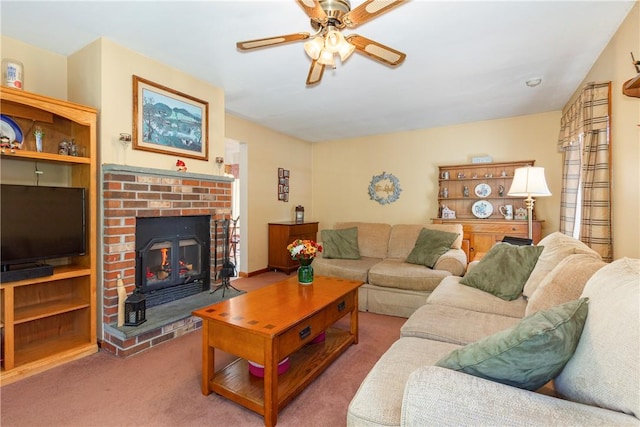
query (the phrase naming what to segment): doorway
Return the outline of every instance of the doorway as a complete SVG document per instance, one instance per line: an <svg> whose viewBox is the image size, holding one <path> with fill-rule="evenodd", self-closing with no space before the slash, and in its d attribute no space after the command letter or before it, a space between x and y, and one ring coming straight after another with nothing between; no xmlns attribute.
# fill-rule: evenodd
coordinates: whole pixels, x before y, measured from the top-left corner
<svg viewBox="0 0 640 427"><path fill-rule="evenodd" d="M225 138L225 150L224 154L225 164L225 174L234 178L232 186L232 200L231 219L238 220L235 226L234 232L231 238L232 242L231 255L235 257L234 262L238 271L238 277L246 276L248 271L247 262L247 243L246 245L247 222L245 216L247 211L246 207L247 193L246 187L247 179L247 144L230 138Z"/></svg>

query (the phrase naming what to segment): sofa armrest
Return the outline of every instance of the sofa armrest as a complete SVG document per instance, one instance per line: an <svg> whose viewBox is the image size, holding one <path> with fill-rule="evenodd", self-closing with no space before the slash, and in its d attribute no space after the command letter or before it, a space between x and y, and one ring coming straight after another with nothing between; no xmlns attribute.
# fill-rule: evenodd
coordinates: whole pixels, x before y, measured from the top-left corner
<svg viewBox="0 0 640 427"><path fill-rule="evenodd" d="M440 256L433 268L435 270L443 270L451 272L452 275L457 276L463 276L467 266L467 258L465 252L461 249L449 249L447 252Z"/></svg>
<svg viewBox="0 0 640 427"><path fill-rule="evenodd" d="M401 426L452 425L458 426L465 425L543 425L638 425L638 419L629 415L605 409L564 400L554 397L509 386L448 369L432 366L425 366L414 371L409 377L404 393L401 417Z"/></svg>

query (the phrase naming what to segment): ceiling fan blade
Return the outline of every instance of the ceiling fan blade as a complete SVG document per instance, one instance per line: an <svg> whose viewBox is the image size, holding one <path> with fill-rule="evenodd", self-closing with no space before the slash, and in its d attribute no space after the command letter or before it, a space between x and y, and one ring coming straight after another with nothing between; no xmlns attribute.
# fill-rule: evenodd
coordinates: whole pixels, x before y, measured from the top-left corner
<svg viewBox="0 0 640 427"><path fill-rule="evenodd" d="M392 66L396 66L402 63L406 59L406 54L364 37L356 34L351 34L345 37L347 41L355 46L357 51L366 55L373 59L387 64Z"/></svg>
<svg viewBox="0 0 640 427"><path fill-rule="evenodd" d="M308 75L306 82L307 86L312 85L319 83L323 75L325 65L321 64L316 60L312 60L312 63Z"/></svg>
<svg viewBox="0 0 640 427"><path fill-rule="evenodd" d="M266 38L245 41L237 42L237 48L243 50L248 50L252 49L277 45L300 40L308 39L310 35L309 33L304 33L300 32L302 33L297 33L285 35Z"/></svg>
<svg viewBox="0 0 640 427"><path fill-rule="evenodd" d="M303 9L308 16L313 20L319 23L323 23L327 22L328 17L323 9L320 4L318 0L297 0L297 2Z"/></svg>
<svg viewBox="0 0 640 427"><path fill-rule="evenodd" d="M356 8L347 13L341 18L343 23L348 27L351 28L364 23L404 3L407 0L367 0Z"/></svg>

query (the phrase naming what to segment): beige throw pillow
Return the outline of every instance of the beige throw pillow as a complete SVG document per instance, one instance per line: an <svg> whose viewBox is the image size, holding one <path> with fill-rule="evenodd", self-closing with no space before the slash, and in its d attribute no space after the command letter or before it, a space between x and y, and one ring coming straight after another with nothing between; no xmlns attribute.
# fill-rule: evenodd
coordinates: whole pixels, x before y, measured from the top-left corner
<svg viewBox="0 0 640 427"><path fill-rule="evenodd" d="M525 312L526 316L579 298L585 285L591 276L598 270L607 264L592 254L573 254L562 260L542 281L529 299Z"/></svg>

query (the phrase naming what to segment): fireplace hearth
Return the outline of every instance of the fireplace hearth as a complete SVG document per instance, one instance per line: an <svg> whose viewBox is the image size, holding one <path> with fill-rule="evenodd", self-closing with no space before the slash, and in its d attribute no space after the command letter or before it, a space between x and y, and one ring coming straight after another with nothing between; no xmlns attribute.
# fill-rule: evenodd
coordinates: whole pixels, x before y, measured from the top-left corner
<svg viewBox="0 0 640 427"><path fill-rule="evenodd" d="M146 297L146 306L149 308L193 295L208 290L210 286L210 216L145 217L136 219L136 289Z"/></svg>

